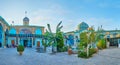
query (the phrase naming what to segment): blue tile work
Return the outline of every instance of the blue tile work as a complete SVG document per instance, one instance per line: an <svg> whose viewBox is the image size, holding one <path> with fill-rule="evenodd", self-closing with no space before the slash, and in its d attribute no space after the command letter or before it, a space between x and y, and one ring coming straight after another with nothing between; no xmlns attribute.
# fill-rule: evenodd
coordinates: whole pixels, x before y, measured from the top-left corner
<svg viewBox="0 0 120 65"><path fill-rule="evenodd" d="M44 27L42 26L37 26L29 25L29 21L30 21L28 17L23 18L23 25L9 25L8 23L4 23L6 22L1 16L0 19L0 47L15 47L20 44L25 46L26 47L36 47L38 42L39 42L41 47L42 47L42 42L44 31Z"/></svg>
<svg viewBox="0 0 120 65"><path fill-rule="evenodd" d="M2 40L3 42L3 28L1 24L0 25L0 47L2 47L2 42L3 44Z"/></svg>

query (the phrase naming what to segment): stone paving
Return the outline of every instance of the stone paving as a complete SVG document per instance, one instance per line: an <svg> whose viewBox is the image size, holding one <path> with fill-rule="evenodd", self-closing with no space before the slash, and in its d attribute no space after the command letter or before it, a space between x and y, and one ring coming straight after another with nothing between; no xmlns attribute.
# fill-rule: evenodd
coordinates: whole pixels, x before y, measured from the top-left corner
<svg viewBox="0 0 120 65"><path fill-rule="evenodd" d="M58 53L54 55L52 55L48 53L37 53L35 49L31 48L26 48L22 56L19 56L19 55L16 50L15 48L0 48L0 65L120 65L120 50L119 48L109 49L101 50L91 58L88 59L78 58L77 55L73 54L75 55L68 55L67 52L59 53Z"/></svg>

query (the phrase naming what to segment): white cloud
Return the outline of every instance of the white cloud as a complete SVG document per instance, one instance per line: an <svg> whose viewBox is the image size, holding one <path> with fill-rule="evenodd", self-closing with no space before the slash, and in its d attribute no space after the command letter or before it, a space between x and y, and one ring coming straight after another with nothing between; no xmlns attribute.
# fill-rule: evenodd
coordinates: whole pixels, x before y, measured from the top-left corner
<svg viewBox="0 0 120 65"><path fill-rule="evenodd" d="M40 8L37 10L32 11L29 15L31 16L27 16L30 18L30 24L32 25L45 26L46 29L47 27L48 22L50 24L53 31L55 32L56 28L56 26L62 19L63 23L62 22L63 28L61 29L65 32L72 31L76 30L78 25L79 24L84 21L85 22L89 24L89 26L90 26L94 25L97 30L97 27L103 25L104 30L105 29L110 29L108 30L118 28L120 25L118 24L113 23L115 20L116 22L116 20L104 18L88 17L84 18L86 17L80 18L75 18L76 16L71 15L74 14L72 13L77 14L77 12L72 12L68 10L64 9L65 8L57 4L52 4L54 5L50 5L49 8L45 8L44 6L44 8ZM19 14L19 12L14 12L13 10L14 14L13 16L13 13L10 12L6 14L9 14L10 16L5 15L3 12L1 15L4 14L3 16L6 16L5 20L7 20L9 24L10 23L13 21L15 21L15 24L23 24L21 23L24 16L24 12L22 16L22 14ZM109 5L105 3L99 4L101 7L108 7ZM84 0L89 3L90 2L94 1L95 0L90 1L92 0ZM71 18L73 19L70 19Z"/></svg>
<svg viewBox="0 0 120 65"><path fill-rule="evenodd" d="M62 29L64 32L73 31L75 30L77 25L76 26L77 21L73 20L64 20L63 23L63 29Z"/></svg>
<svg viewBox="0 0 120 65"><path fill-rule="evenodd" d="M62 20L64 20L64 15L67 14L66 10L62 9L63 8L58 5L55 6L51 6L50 8L44 9L40 9L36 11L34 11L30 17L31 17L31 20L30 24L38 25L42 26L46 26L44 27L47 28L47 24L50 24L53 31L55 32L56 28L56 25Z"/></svg>

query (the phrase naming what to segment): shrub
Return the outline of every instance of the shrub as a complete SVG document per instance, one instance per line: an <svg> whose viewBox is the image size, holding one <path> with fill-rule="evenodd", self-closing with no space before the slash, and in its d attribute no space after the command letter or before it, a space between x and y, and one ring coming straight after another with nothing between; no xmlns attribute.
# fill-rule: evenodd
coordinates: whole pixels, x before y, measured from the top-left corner
<svg viewBox="0 0 120 65"><path fill-rule="evenodd" d="M62 32L60 32L56 33L56 35L57 39L56 37L57 45L57 51L60 52L61 52L61 51L64 46L64 41L63 37Z"/></svg>
<svg viewBox="0 0 120 65"><path fill-rule="evenodd" d="M87 52L85 51L80 52L79 50L78 54L78 57L85 58L87 58L92 57L93 54L97 53L97 49L93 48L92 48L90 49L89 50L89 56L87 57Z"/></svg>
<svg viewBox="0 0 120 65"><path fill-rule="evenodd" d="M101 41L100 39L97 45L98 49L105 49L106 47L106 43L105 39L102 39Z"/></svg>
<svg viewBox="0 0 120 65"><path fill-rule="evenodd" d="M63 52L67 51L68 50L68 46L64 46L63 48Z"/></svg>
<svg viewBox="0 0 120 65"><path fill-rule="evenodd" d="M18 52L22 51L23 53L24 50L24 46L22 45L18 45L17 50Z"/></svg>
<svg viewBox="0 0 120 65"><path fill-rule="evenodd" d="M105 49L106 47L106 43L105 39L102 39L102 48Z"/></svg>
<svg viewBox="0 0 120 65"><path fill-rule="evenodd" d="M84 58L88 58L87 55L87 53L85 52L78 52L78 57Z"/></svg>
<svg viewBox="0 0 120 65"><path fill-rule="evenodd" d="M97 42L97 47L98 49L102 49L102 47L101 40L99 40L98 44Z"/></svg>
<svg viewBox="0 0 120 65"><path fill-rule="evenodd" d="M60 50L57 52L64 52L68 50L68 47L66 46L63 47L58 49Z"/></svg>
<svg viewBox="0 0 120 65"><path fill-rule="evenodd" d="M92 49L89 49L89 56L91 56L96 53L97 53L98 50L94 48L90 48Z"/></svg>

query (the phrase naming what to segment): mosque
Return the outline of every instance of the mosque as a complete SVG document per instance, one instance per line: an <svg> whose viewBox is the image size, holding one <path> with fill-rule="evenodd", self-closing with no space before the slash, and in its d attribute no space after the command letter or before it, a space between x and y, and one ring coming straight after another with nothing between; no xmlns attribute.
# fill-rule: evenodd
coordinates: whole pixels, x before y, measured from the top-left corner
<svg viewBox="0 0 120 65"><path fill-rule="evenodd" d="M25 46L26 47L31 47L42 46L42 40L43 36L42 36L44 33L44 26L39 26L29 25L30 19L29 18L25 16L23 19L23 25L9 25L4 18L0 16L0 47L14 47L18 45L19 44L21 44Z"/></svg>
<svg viewBox="0 0 120 65"><path fill-rule="evenodd" d="M78 28L74 31L71 31L67 32L63 35L65 35L65 42L64 40L65 44L65 45L76 46L78 45L76 44L80 42L80 33L87 31L88 31L89 25L87 23L83 22L82 22L76 27Z"/></svg>
<svg viewBox="0 0 120 65"><path fill-rule="evenodd" d="M80 41L80 33L85 32L86 32L92 27L88 27L90 26L86 23L84 22L81 22L78 26L76 30L74 31L66 32L65 35L65 41L64 41L66 45L77 46L77 43L81 42ZM100 28L96 31L94 32L101 34L102 36L100 37L105 38L108 43L107 44L109 43L108 47L109 46L113 46L120 47L120 30L105 30L101 27L103 26L99 27Z"/></svg>
<svg viewBox="0 0 120 65"><path fill-rule="evenodd" d="M25 16L23 19L23 25L9 25L4 18L0 16L0 47L14 47L20 44L25 46L26 47L37 47L37 46L41 47L42 45L42 39L44 38L43 34L45 33L44 31L45 27L43 26L37 26L29 25L30 20L29 18ZM78 42L79 43L80 41L80 33L87 31L89 30L87 29L90 29L89 25L87 23L83 22L81 22L78 26L76 30L74 31L72 31L64 33L64 44L67 45L76 46ZM120 48L120 30L103 30L101 27L100 32L96 31L98 33L99 33L103 35L103 38L108 39L108 40L110 44L110 46L117 46L117 47L119 46Z"/></svg>

